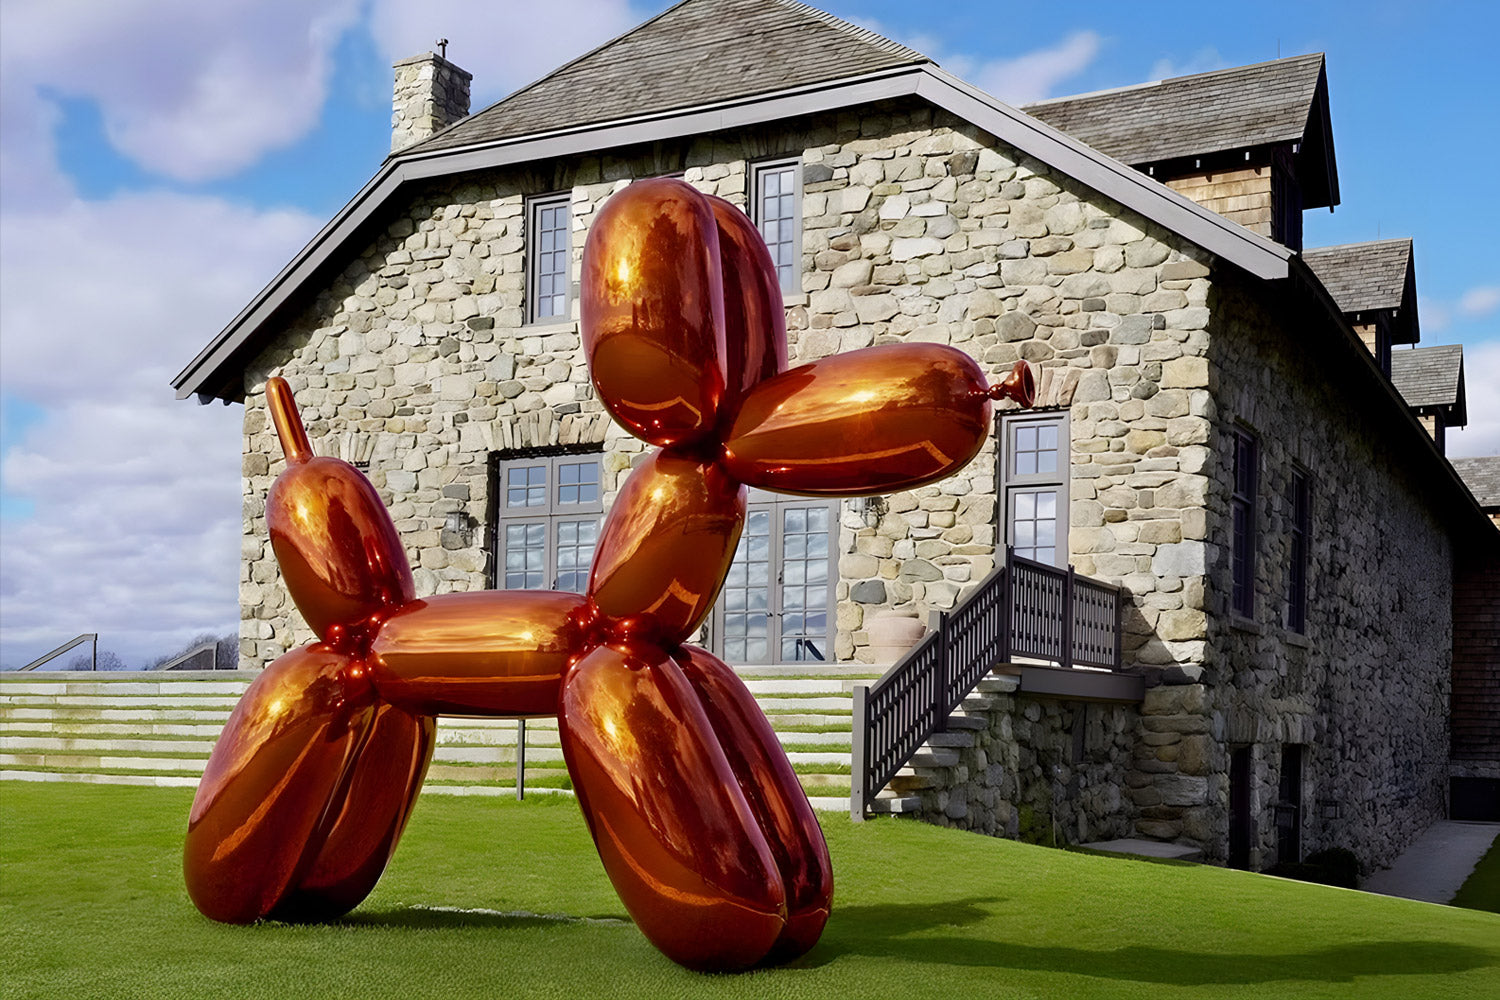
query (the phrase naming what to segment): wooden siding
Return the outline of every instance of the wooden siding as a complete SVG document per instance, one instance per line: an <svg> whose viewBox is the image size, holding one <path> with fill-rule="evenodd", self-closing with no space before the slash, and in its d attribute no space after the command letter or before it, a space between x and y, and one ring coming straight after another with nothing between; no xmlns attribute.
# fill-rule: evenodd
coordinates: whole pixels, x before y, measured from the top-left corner
<svg viewBox="0 0 1500 1000"><path fill-rule="evenodd" d="M1451 719L1452 758L1456 760L1500 761L1500 556L1491 555L1487 558L1473 558L1459 567L1454 594L1454 643L1452 672Z"/></svg>
<svg viewBox="0 0 1500 1000"><path fill-rule="evenodd" d="M1273 203L1272 192L1272 168L1270 163L1233 170L1207 172L1166 180L1167 186L1222 216L1268 238L1272 236Z"/></svg>

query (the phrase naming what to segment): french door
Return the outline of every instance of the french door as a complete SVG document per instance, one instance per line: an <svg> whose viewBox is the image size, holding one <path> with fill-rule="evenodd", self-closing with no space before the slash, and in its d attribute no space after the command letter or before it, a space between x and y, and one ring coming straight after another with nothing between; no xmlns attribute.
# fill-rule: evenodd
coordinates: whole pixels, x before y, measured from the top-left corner
<svg viewBox="0 0 1500 1000"><path fill-rule="evenodd" d="M752 490L744 531L714 614L713 645L720 656L732 664L760 664L832 660L838 502L776 495Z"/></svg>

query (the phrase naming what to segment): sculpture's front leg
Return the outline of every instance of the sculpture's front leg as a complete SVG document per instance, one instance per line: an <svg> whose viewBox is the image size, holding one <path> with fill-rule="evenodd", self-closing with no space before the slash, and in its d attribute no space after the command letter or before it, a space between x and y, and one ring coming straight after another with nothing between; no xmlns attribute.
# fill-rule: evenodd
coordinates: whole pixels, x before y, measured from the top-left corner
<svg viewBox="0 0 1500 1000"><path fill-rule="evenodd" d="M558 718L561 743L580 806L610 880L642 933L670 959L694 969L729 970L753 966L769 953L786 928L786 899L777 863L694 690L670 657L654 644L632 641L596 648L571 668L564 680Z"/></svg>

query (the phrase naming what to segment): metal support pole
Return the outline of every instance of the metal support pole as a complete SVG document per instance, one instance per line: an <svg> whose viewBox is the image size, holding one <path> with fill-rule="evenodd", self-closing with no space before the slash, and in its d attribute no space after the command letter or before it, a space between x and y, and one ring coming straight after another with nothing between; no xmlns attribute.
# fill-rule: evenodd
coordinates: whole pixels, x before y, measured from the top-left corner
<svg viewBox="0 0 1500 1000"><path fill-rule="evenodd" d="M1071 669L1074 665L1073 634L1074 608L1074 592L1075 570L1070 563L1064 582L1063 604L1062 639L1063 667Z"/></svg>
<svg viewBox="0 0 1500 1000"><path fill-rule="evenodd" d="M933 623L937 636L937 655L933 678L934 688L932 698L932 708L933 714L931 730L935 732L945 732L947 728L947 720L949 708L948 697L948 679L950 674L948 614L944 612L933 612Z"/></svg>
<svg viewBox="0 0 1500 1000"><path fill-rule="evenodd" d="M857 684L853 689L851 744L851 766L850 815L852 822L862 822L865 818L866 807L865 792L869 769L868 750L868 701L869 685Z"/></svg>
<svg viewBox="0 0 1500 1000"><path fill-rule="evenodd" d="M517 719L517 750L515 791L517 800L524 799L525 776L524 778L526 747L526 719Z"/></svg>

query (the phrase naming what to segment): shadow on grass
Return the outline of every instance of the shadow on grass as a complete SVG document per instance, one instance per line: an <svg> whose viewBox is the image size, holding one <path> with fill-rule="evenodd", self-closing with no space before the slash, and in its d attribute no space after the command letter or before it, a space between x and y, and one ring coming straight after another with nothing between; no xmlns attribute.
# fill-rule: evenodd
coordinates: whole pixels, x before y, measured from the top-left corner
<svg viewBox="0 0 1500 1000"><path fill-rule="evenodd" d="M1258 984L1281 981L1348 983L1358 976L1451 974L1500 965L1500 951L1443 942L1385 941L1338 945L1301 953L1202 952L1153 946L1083 948L1018 944L986 937L967 937L939 932L998 918L988 905L1004 901L980 896L944 904L896 904L838 907L820 944L797 965L814 968L845 956L882 957L940 965L1071 973L1109 979L1185 986Z"/></svg>
<svg viewBox="0 0 1500 1000"><path fill-rule="evenodd" d="M350 914L339 922L340 926L353 927L424 929L474 928L512 930L527 928L553 928L563 926L631 926L628 916L605 914L594 916L579 916L567 914L539 914L526 911L500 911L488 909L414 905L383 911L361 911Z"/></svg>

